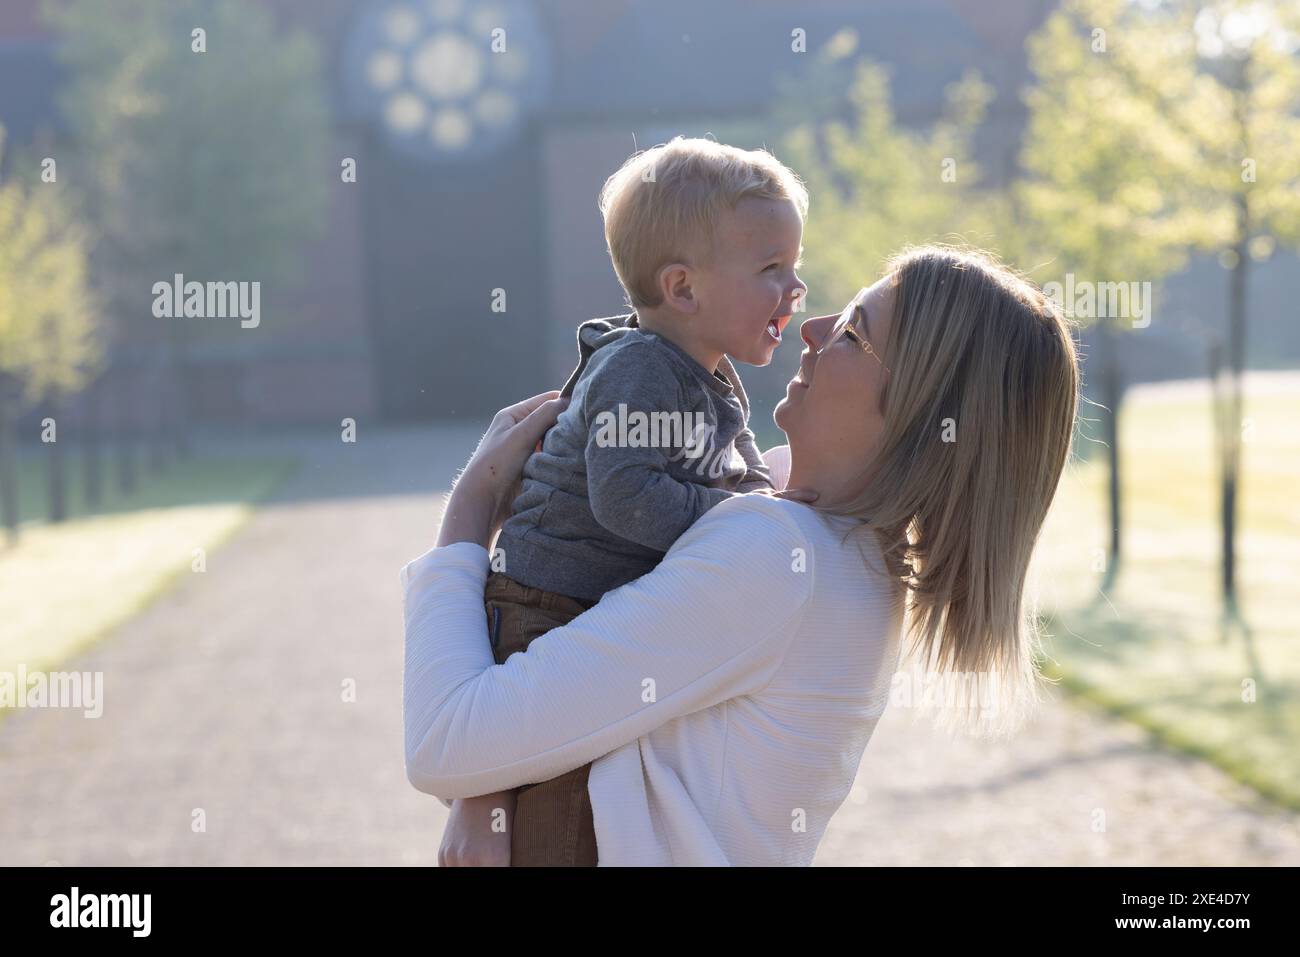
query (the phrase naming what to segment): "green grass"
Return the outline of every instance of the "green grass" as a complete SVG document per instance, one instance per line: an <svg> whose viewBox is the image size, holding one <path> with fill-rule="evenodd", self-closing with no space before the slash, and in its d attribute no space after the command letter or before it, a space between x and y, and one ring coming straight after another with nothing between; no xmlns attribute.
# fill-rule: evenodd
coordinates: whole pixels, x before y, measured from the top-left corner
<svg viewBox="0 0 1300 957"><path fill-rule="evenodd" d="M1100 593L1106 544L1106 455L1093 454L1069 468L1044 532L1035 567L1039 599L1049 622L1047 671L1062 687L1146 728L1167 745L1209 760L1284 806L1300 809L1300 606L1296 586L1300 578L1300 375L1265 379L1248 387L1245 415L1254 432L1244 451L1238 542L1239 601L1247 631L1223 622L1219 592L1218 497L1208 391L1150 389L1132 393L1122 410L1121 439L1125 540L1120 574L1108 594Z"/></svg>
<svg viewBox="0 0 1300 957"><path fill-rule="evenodd" d="M116 458L111 447L105 446L101 453L101 499L93 509L86 503L82 455L76 450L65 453L65 506L68 518L224 500L243 495L243 479L263 466L274 468L289 464L289 459L240 459L220 460L209 457L173 460L168 468L159 472L150 469L141 450L137 449L134 457L136 484L132 493L123 493L119 487ZM19 523L47 523L49 513L49 459L46 447L33 445L23 448L17 460Z"/></svg>
<svg viewBox="0 0 1300 957"><path fill-rule="evenodd" d="M53 668L141 610L182 575L195 574L196 549L202 549L205 560L250 517L255 505L296 467L292 459L275 457L197 458L175 463L163 475L143 476L133 495L108 495L99 514L86 514L77 469L69 467L71 519L51 525L35 517L44 513L43 462L28 456L20 464L23 521L17 546L0 547L0 671L13 671L20 661L31 671ZM114 485L111 471L105 470L105 492Z"/></svg>

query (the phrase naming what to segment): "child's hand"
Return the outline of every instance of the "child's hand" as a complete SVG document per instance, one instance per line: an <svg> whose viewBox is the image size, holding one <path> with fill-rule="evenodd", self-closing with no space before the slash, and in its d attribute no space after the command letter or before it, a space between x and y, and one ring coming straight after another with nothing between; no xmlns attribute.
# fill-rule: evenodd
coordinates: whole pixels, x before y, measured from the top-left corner
<svg viewBox="0 0 1300 957"><path fill-rule="evenodd" d="M451 811L438 853L438 864L443 867L464 866L508 867L510 863L511 843L516 796L513 790L463 799L453 799ZM494 821L501 821L496 830L493 826Z"/></svg>

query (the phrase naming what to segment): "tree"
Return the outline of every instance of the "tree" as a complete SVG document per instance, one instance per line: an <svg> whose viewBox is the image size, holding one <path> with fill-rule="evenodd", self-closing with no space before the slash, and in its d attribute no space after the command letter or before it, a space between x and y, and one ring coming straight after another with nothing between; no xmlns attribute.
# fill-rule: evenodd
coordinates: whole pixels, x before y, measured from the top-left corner
<svg viewBox="0 0 1300 957"><path fill-rule="evenodd" d="M302 244L320 231L324 216L328 131L319 53L306 35L279 33L267 9L246 0L71 0L47 3L46 14L60 32L60 58L72 74L62 102L81 158L89 208L103 235L94 260L114 322L114 359L152 354L164 367L170 386L160 402L172 417L170 429L178 449L185 446L184 366L189 347L197 337L230 335L231 326L155 319L151 312L153 284L180 274L194 281L291 282L299 273Z"/></svg>
<svg viewBox="0 0 1300 957"><path fill-rule="evenodd" d="M1029 116L1021 160L1026 178L1015 188L1040 257L1056 265L1061 290L1079 288L1091 294L1092 309L1086 297L1062 303L1080 324L1096 322L1105 443L1109 461L1110 541L1103 590L1113 584L1122 562L1122 460L1119 443L1119 424L1124 388L1119 353L1123 331L1150 323L1150 314L1138 318L1119 296L1097 296L1098 291L1118 290L1116 283L1156 283L1185 261L1178 237L1188 228L1189 214L1168 196L1163 184L1184 161L1161 136L1157 101L1135 89L1115 66L1115 57L1135 54L1163 41L1168 24L1126 0L1066 0L1028 41L1029 64L1035 83L1026 93Z"/></svg>
<svg viewBox="0 0 1300 957"><path fill-rule="evenodd" d="M991 88L972 73L948 88L944 112L928 130L918 131L899 126L893 111L886 69L865 59L852 62L852 34L839 34L814 55L818 57L803 77L785 83L773 118L789 130L782 142L783 158L801 175L810 190L812 206L804 236L806 259L803 275L810 285L810 296L825 306L846 302L861 286L872 282L887 259L906 245L956 238L979 222L975 189L980 173L972 157L971 141L991 96Z"/></svg>
<svg viewBox="0 0 1300 957"><path fill-rule="evenodd" d="M1221 262L1231 270L1228 299L1228 383L1214 376L1220 476L1221 589L1225 618L1240 620L1236 586L1236 550L1243 429L1243 375L1246 357L1249 262L1269 256L1277 245L1300 247L1300 58L1300 11L1294 4L1257 0L1217 0L1174 5L1187 36L1195 40L1166 49L1167 74L1151 78L1137 66L1127 68L1139 84L1156 90L1172 136L1182 146L1178 154L1191 160L1178 170L1187 195L1205 214L1183 236L1190 247L1217 253Z"/></svg>
<svg viewBox="0 0 1300 957"><path fill-rule="evenodd" d="M44 397L75 392L82 386L100 358L100 342L96 334L96 310L87 283L85 230L73 220L58 191L45 184L31 184L15 177L0 185L0 329L0 509L10 542L16 539L18 522L15 420L20 407ZM52 496L53 507L58 510L57 496Z"/></svg>
<svg viewBox="0 0 1300 957"><path fill-rule="evenodd" d="M1300 246L1300 59L1300 8L1277 0L1167 0L1128 9L1130 23L1108 57L1117 101L1146 103L1141 154L1160 169L1162 199L1182 211L1171 219L1161 236L1179 244L1181 254L1195 249L1215 253L1231 272L1228 297L1228 383L1214 377L1220 469L1221 583L1225 619L1240 620L1236 592L1236 532L1239 498L1243 420L1242 379L1246 352L1247 292L1250 260L1268 256L1277 245ZM1117 9L1119 0L1095 0L1088 8Z"/></svg>

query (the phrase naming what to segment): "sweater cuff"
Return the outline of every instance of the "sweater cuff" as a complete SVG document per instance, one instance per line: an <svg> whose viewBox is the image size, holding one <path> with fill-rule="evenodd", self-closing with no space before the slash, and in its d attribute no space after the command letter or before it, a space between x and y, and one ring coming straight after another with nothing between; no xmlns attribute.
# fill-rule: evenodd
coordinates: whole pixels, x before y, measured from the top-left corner
<svg viewBox="0 0 1300 957"><path fill-rule="evenodd" d="M486 549L477 543L459 542L445 546L433 547L401 568L398 580L405 591L441 571L450 568L458 568L481 571L485 583L490 561L490 557Z"/></svg>

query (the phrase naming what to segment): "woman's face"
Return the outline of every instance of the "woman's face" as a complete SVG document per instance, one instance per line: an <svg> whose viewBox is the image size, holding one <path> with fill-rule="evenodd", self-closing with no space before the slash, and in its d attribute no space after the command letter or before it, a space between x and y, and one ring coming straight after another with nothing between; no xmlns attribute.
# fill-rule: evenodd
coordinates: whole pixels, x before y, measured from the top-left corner
<svg viewBox="0 0 1300 957"><path fill-rule="evenodd" d="M896 297L892 276L886 276L870 287L860 300L862 305L850 326L857 336L841 332L833 343L824 342L840 315L825 315L804 320L799 331L806 347L802 353L799 372L788 385L786 395L774 410L775 423L787 434L793 459L803 468L819 469L823 463L856 463L863 469L874 456L884 427L880 400L881 390L889 375L882 363L890 340ZM863 347L862 341L870 343L876 355L869 354Z"/></svg>

